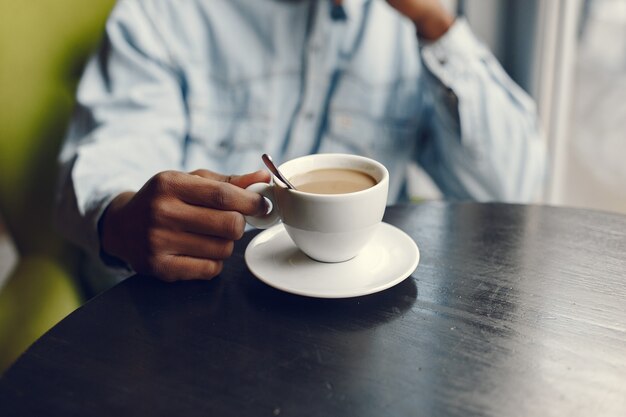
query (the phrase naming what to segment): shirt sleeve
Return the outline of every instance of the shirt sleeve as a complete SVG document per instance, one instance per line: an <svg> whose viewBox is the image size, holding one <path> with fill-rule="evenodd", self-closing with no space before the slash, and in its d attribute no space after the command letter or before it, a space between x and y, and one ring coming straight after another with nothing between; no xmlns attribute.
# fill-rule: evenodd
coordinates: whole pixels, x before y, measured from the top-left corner
<svg viewBox="0 0 626 417"><path fill-rule="evenodd" d="M109 17L101 47L88 63L77 91L77 106L60 157L61 170L56 215L61 231L95 257L100 258L100 244L98 232L98 220L111 200L123 191L137 191L152 176L162 170L181 169L185 136L186 116L180 77L157 29L157 24L145 8L151 2L123 1L118 4Z"/></svg>
<svg viewBox="0 0 626 417"><path fill-rule="evenodd" d="M417 161L429 174L448 198L456 199L493 200L513 202L527 202L539 197L544 182L545 162L545 146L534 103L530 97L510 79L490 51L475 38L464 19L459 18L448 31L437 41L421 45L421 56L425 68L423 81L426 92L427 123L416 156Z"/></svg>

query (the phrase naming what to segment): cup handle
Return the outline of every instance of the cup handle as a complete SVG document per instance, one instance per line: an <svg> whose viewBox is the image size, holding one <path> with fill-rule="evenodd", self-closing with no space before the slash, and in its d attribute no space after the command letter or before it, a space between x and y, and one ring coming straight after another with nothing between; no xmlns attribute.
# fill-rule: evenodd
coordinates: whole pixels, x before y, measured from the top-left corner
<svg viewBox="0 0 626 417"><path fill-rule="evenodd" d="M269 207L268 211L265 215L257 216L244 216L247 223L254 227L261 229L266 229L278 223L280 219L277 206L276 206L272 189L272 185L265 183L254 183L246 188L246 190L257 193L264 197Z"/></svg>

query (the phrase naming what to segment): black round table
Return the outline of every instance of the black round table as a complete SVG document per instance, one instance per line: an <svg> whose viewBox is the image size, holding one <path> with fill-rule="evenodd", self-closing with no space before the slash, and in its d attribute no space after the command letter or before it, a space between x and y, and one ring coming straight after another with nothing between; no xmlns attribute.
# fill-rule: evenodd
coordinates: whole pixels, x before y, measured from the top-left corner
<svg viewBox="0 0 626 417"><path fill-rule="evenodd" d="M522 205L425 203L388 208L385 220L410 234L421 248L421 262L412 276L396 286L374 295L348 299L312 299L278 291L258 281L247 269L243 256L246 245L258 232L246 233L220 276L209 282L163 283L147 277L134 276L79 308L34 344L0 379L0 416L14 416L404 416L475 416L626 416L626 216L584 210Z"/></svg>

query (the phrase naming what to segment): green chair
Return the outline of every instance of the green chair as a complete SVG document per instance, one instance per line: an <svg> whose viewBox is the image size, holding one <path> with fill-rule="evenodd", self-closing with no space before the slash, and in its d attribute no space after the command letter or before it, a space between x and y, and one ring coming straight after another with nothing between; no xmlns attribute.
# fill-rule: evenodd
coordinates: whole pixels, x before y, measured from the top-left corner
<svg viewBox="0 0 626 417"><path fill-rule="evenodd" d="M0 374L30 345L60 320L80 305L82 298L75 276L78 253L61 239L52 226L52 211L57 170L56 158L73 104L73 94L85 60L100 38L105 19L113 4L114 0L40 0L31 2L20 0L0 0L0 215L4 220L19 254L18 263L0 291Z"/></svg>

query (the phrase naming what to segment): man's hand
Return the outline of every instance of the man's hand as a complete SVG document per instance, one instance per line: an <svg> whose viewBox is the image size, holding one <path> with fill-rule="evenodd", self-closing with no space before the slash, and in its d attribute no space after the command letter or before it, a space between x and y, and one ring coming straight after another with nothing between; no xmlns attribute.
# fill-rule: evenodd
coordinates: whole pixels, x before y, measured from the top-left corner
<svg viewBox="0 0 626 417"><path fill-rule="evenodd" d="M450 27L454 23L454 18L443 6L439 0L387 0L388 3L402 14L414 22L419 36L425 39L434 41L443 35ZM337 4L342 4L344 0L333 0Z"/></svg>
<svg viewBox="0 0 626 417"><path fill-rule="evenodd" d="M244 190L248 185L258 182L268 182L270 178L267 172L261 171L241 176L225 176L204 170L198 170L190 174L173 171L162 172L151 178L137 193L127 192L116 197L107 208L101 221L101 242L103 251L128 263L136 272L155 276L166 281L197 279L209 279L221 273L224 260L231 255L235 241L243 236L245 225L244 215L257 215L265 213L265 203L260 195Z"/></svg>
<svg viewBox="0 0 626 417"><path fill-rule="evenodd" d="M431 40L435 40L442 36L450 27L454 23L454 18L443 6L439 0L387 0L390 5L404 15L414 22L419 36L425 39Z"/></svg>

